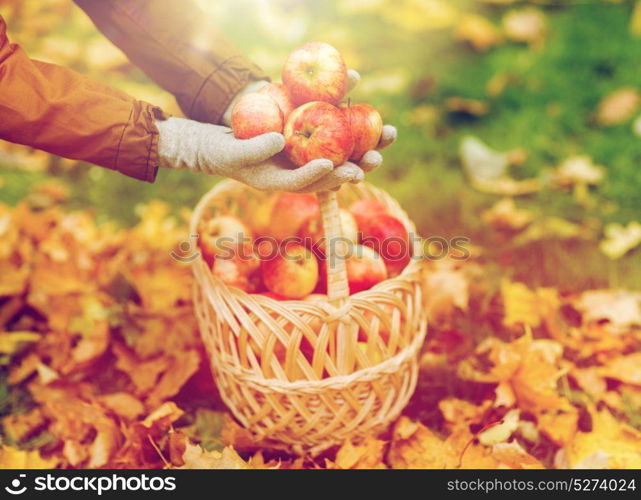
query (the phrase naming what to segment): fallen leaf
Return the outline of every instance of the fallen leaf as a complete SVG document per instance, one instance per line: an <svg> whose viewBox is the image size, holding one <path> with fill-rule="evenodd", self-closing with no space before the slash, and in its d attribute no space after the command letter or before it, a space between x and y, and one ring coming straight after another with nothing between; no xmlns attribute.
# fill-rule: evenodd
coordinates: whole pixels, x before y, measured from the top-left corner
<svg viewBox="0 0 641 500"><path fill-rule="evenodd" d="M4 445L0 450L0 469L54 469L59 464L59 460L55 457L47 458L43 458L38 450L28 451L20 450Z"/></svg>
<svg viewBox="0 0 641 500"><path fill-rule="evenodd" d="M475 137L467 136L461 141L459 153L464 169L473 187L484 192L509 196L523 195L539 191L543 185L539 179L533 179L515 180L508 175L508 167L514 162L515 156L512 152L498 152L492 149Z"/></svg>
<svg viewBox="0 0 641 500"><path fill-rule="evenodd" d="M458 23L454 31L454 37L458 40L470 44L475 50L483 52L492 47L499 45L503 43L503 38L498 28L487 19L481 16L472 14L467 14L462 17Z"/></svg>
<svg viewBox="0 0 641 500"><path fill-rule="evenodd" d="M555 315L560 305L560 302L557 290L553 288L541 288L531 291L525 284L517 282L510 282L504 279L501 285L501 291L505 312L503 323L507 326L523 325L535 328L548 321Z"/></svg>
<svg viewBox="0 0 641 500"><path fill-rule="evenodd" d="M637 89L632 87L624 87L610 94L601 100L598 106L596 117L597 123L602 126L611 126L624 123L631 119L641 104L641 95Z"/></svg>
<svg viewBox="0 0 641 500"><path fill-rule="evenodd" d="M225 447L222 452L214 451L208 452L199 446L188 442L183 456L184 465L178 468L185 469L249 469L250 467L238 454L232 447Z"/></svg>
<svg viewBox="0 0 641 500"><path fill-rule="evenodd" d="M593 185L601 183L605 175L605 169L601 166L595 165L592 159L586 155L580 155L567 158L560 165L554 174L554 182L562 186L573 186L578 184Z"/></svg>
<svg viewBox="0 0 641 500"><path fill-rule="evenodd" d="M637 385L641 385L641 353L634 353L629 355L617 357L611 360L598 371L600 375L627 383Z"/></svg>
<svg viewBox="0 0 641 500"><path fill-rule="evenodd" d="M508 443L497 443L492 448L492 457L500 463L499 467L503 466L512 469L543 469L545 468L541 462L524 450L522 446L515 441Z"/></svg>
<svg viewBox="0 0 641 500"><path fill-rule="evenodd" d="M499 424L491 427L480 433L477 437L480 443L484 445L494 445L500 443L505 443L517 429L519 425L520 411L517 409L512 409L504 416Z"/></svg>
<svg viewBox="0 0 641 500"><path fill-rule="evenodd" d="M532 7L522 9L509 11L502 19L502 25L507 38L515 42L519 42L533 44L539 43L545 39L547 29L546 22L546 18L543 12Z"/></svg>
<svg viewBox="0 0 641 500"><path fill-rule="evenodd" d="M482 212L481 217L485 223L499 230L511 230L516 231L521 230L531 223L534 217L530 211L517 208L513 198L504 198L497 202L489 209Z"/></svg>
<svg viewBox="0 0 641 500"><path fill-rule="evenodd" d="M447 110L454 113L460 113L478 117L487 114L488 110L488 104L482 101L473 99L468 99L461 97L450 97L445 100L445 105Z"/></svg>
<svg viewBox="0 0 641 500"><path fill-rule="evenodd" d="M350 441L346 441L337 452L334 463L338 468L345 469L363 469L386 468L383 461L386 442L368 436L362 443L355 445Z"/></svg>
<svg viewBox="0 0 641 500"><path fill-rule="evenodd" d="M637 327L641 326L641 293L637 292L631 292L624 290L592 290L582 293L576 303L576 307L583 315L583 323L608 321L607 329L616 334L620 334L630 330L633 327Z"/></svg>
<svg viewBox="0 0 641 500"><path fill-rule="evenodd" d="M597 456L599 462L609 468L637 469L641 468L641 433L617 420L608 410L604 409L598 411L593 408L589 408L592 419L592 428L590 432L577 432L573 439L564 448L569 466L573 468L583 466L594 462Z"/></svg>
<svg viewBox="0 0 641 500"><path fill-rule="evenodd" d="M387 457L387 461L392 468L399 469L444 469L448 461L455 460L454 450L426 427L420 423L414 422L406 417L401 417L394 426L389 451Z"/></svg>
<svg viewBox="0 0 641 500"><path fill-rule="evenodd" d="M599 247L602 253L613 260L619 259L641 244L641 223L633 221L626 226L616 223L610 223L604 229L605 238L600 243Z"/></svg>

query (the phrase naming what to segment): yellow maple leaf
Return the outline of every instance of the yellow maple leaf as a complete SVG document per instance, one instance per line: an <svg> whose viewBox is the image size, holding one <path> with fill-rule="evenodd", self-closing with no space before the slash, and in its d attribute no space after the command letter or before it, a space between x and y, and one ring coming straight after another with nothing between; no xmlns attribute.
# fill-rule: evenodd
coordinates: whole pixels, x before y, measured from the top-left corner
<svg viewBox="0 0 641 500"><path fill-rule="evenodd" d="M612 468L637 469L641 468L641 433L618 420L606 409L598 411L593 407L589 409L592 419L592 428L590 432L577 432L573 439L564 448L568 463L570 467L584 467L598 456L605 467Z"/></svg>
<svg viewBox="0 0 641 500"><path fill-rule="evenodd" d="M512 282L504 280L501 286L501 290L505 311L505 315L503 322L506 326L523 325L529 326L535 328L541 325L545 320L550 318L555 314L559 307L560 303L557 290L553 288L540 288L533 291L528 288L525 284L517 282Z"/></svg>
<svg viewBox="0 0 641 500"><path fill-rule="evenodd" d="M51 469L56 467L59 463L59 459L54 457L44 459L38 450L26 451L4 445L0 450L0 469Z"/></svg>
<svg viewBox="0 0 641 500"><path fill-rule="evenodd" d="M362 443L355 445L350 441L346 441L337 452L334 463L338 468L347 469L361 469L386 468L383 462L383 454L385 446L385 442L368 436Z"/></svg>
<svg viewBox="0 0 641 500"><path fill-rule="evenodd" d="M17 332L0 332L0 353L11 355L15 353L26 344L38 341L41 335L35 332L21 331Z"/></svg>
<svg viewBox="0 0 641 500"><path fill-rule="evenodd" d="M178 468L185 469L250 469L249 464L243 460L233 448L229 447L225 447L222 452L216 451L207 451L198 445L186 442L186 447L183 456L184 465Z"/></svg>
<svg viewBox="0 0 641 500"><path fill-rule="evenodd" d="M390 448L387 457L387 461L392 468L399 469L413 468L418 469L440 469L444 468L449 459L453 459L454 455L452 448L421 423L415 422L406 417L401 417L394 426Z"/></svg>

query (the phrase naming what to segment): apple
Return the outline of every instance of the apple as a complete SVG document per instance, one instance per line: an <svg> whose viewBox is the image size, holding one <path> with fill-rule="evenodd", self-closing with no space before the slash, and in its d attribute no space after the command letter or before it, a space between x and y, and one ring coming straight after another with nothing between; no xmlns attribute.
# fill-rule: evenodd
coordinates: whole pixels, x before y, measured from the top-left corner
<svg viewBox="0 0 641 500"><path fill-rule="evenodd" d="M375 251L368 247L356 244L345 260L348 284L350 295L370 288L380 282L388 278L388 271L384 261ZM321 262L321 267L318 291L326 291L327 271L328 261L324 258Z"/></svg>
<svg viewBox="0 0 641 500"><path fill-rule="evenodd" d="M268 95L259 93L251 93L243 96L237 101L232 110L231 123L234 135L238 139L249 139L262 134L270 132L275 132L282 133L284 124L284 119L283 114L276 100Z"/></svg>
<svg viewBox="0 0 641 500"><path fill-rule="evenodd" d="M283 119L286 120L295 106L293 105L289 91L283 83L271 83L261 88L257 93L267 95L276 101L283 115Z"/></svg>
<svg viewBox="0 0 641 500"><path fill-rule="evenodd" d="M363 224L360 228L362 237L362 245L367 246L371 248L381 255L388 269L388 273L392 276L399 274L409 262L411 257L411 251L408 232L402 222L394 216L387 214L383 214L365 220Z"/></svg>
<svg viewBox="0 0 641 500"><path fill-rule="evenodd" d="M278 255L271 259L261 261L261 270L263 281L268 290L288 299L301 299L310 294L316 286L318 279L318 264L316 259L309 249L301 245L295 243L293 244L281 245Z"/></svg>
<svg viewBox="0 0 641 500"><path fill-rule="evenodd" d="M270 221L266 234L280 241L286 238L296 236L302 225L310 218L316 218L320 216L320 208L319 203L315 194L309 193L279 193L271 208Z"/></svg>
<svg viewBox="0 0 641 500"><path fill-rule="evenodd" d="M324 257L325 246L324 235L321 216L319 215L317 218L308 218L298 231L298 235L306 246L310 247L317 258ZM358 244L358 230L356 222L354 218L350 212L344 209L340 209L339 213L342 229L343 238L347 239L353 244Z"/></svg>
<svg viewBox="0 0 641 500"><path fill-rule="evenodd" d="M347 91L348 77L346 65L339 51L327 43L319 42L309 42L294 50L288 57L283 67L282 79L289 90L294 104L299 105L313 101L322 101L336 105L342 100Z"/></svg>
<svg viewBox="0 0 641 500"><path fill-rule="evenodd" d="M271 222L273 207L278 197L276 194L272 194L257 202L253 196L249 201L249 206L247 210L247 220L253 232L257 235L264 236L269 234L269 226Z"/></svg>
<svg viewBox="0 0 641 500"><path fill-rule="evenodd" d="M252 232L243 221L237 217L229 215L221 215L213 218L204 222L201 227L199 244L203 253L204 260L211 266L216 256L223 256L232 257L239 254L238 250L240 245L250 246L253 237Z"/></svg>
<svg viewBox="0 0 641 500"><path fill-rule="evenodd" d="M387 279L388 275L387 269L383 260L375 251L368 247L356 244L353 254L346 259L346 265L350 294L369 289L376 284Z"/></svg>
<svg viewBox="0 0 641 500"><path fill-rule="evenodd" d="M312 160L323 158L332 161L334 166L340 166L348 160L354 148L354 142L349 123L344 113L338 108L324 102L314 101L303 105L292 111L285 125L283 133L285 137L285 155L297 166L302 166Z"/></svg>
<svg viewBox="0 0 641 500"><path fill-rule="evenodd" d="M360 103L354 104L348 103L341 106L350 124L352 133L354 140L354 149L349 159L355 161L360 161L366 152L376 148L380 140L383 128L383 123L380 113L372 106L365 103Z"/></svg>
<svg viewBox="0 0 641 500"><path fill-rule="evenodd" d="M350 212L354 217L359 228L363 226L368 219L389 213L387 205L378 200L372 199L360 199L353 203L350 208Z"/></svg>
<svg viewBox="0 0 641 500"><path fill-rule="evenodd" d="M250 293L256 290L258 285L257 280L258 276L252 273L245 262L241 261L238 257L233 258L218 258L214 260L212 267L212 273L220 279L227 285L236 287L246 292ZM252 262L258 262L257 260Z"/></svg>

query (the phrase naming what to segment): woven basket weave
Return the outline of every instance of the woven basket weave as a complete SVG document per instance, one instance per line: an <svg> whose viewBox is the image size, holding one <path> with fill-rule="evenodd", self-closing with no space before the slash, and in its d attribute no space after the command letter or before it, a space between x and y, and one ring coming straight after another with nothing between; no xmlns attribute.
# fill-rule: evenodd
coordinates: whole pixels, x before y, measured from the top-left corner
<svg viewBox="0 0 641 500"><path fill-rule="evenodd" d="M418 370L417 354L423 342L427 328L421 276L424 266L420 260L412 260L400 275L384 281L367 290L349 296L344 265L340 256L328 274L328 299L314 302L294 300L278 301L266 296L248 293L227 285L213 275L201 256L192 263L195 276L194 302L202 337L211 359L212 370L222 398L237 419L258 438L285 443L296 453L313 453L342 442L382 429L401 412L415 389ZM194 212L191 223L191 234L197 234L202 218L222 215L235 215L243 219L269 195L233 181L223 181L202 198ZM414 231L413 224L395 200L383 191L365 183L344 185L338 193L318 193L326 240L341 234L338 205L348 206L357 199L374 198L386 204L390 212L404 223L409 231Z"/></svg>

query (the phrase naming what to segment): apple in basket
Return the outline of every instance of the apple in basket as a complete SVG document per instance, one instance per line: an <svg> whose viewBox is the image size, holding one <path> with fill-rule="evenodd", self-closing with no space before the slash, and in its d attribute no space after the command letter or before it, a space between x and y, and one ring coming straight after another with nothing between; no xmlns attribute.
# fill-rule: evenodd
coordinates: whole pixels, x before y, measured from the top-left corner
<svg viewBox="0 0 641 500"><path fill-rule="evenodd" d="M384 260L371 248L356 244L353 247L350 253L345 260L348 283L350 295L367 289L388 278L388 272ZM327 267L332 264L324 259L321 262L321 269L319 285L319 289L325 290L327 275Z"/></svg>
<svg viewBox="0 0 641 500"><path fill-rule="evenodd" d="M268 290L288 299L301 299L310 294L316 286L318 279L318 264L316 259L309 249L297 243L282 244L276 257L261 260L261 271L263 282Z"/></svg>
<svg viewBox="0 0 641 500"><path fill-rule="evenodd" d="M280 193L272 203L270 212L269 223L266 234L280 241L292 236L296 236L301 226L310 218L316 218L320 216L320 208L319 203L315 195L310 193L303 194L297 193Z"/></svg>
<svg viewBox="0 0 641 500"><path fill-rule="evenodd" d="M238 139L248 139L265 133L272 132L282 133L284 124L284 118L283 113L276 100L269 95L258 93L251 93L243 96L236 102L232 110L231 123L234 135Z"/></svg>
<svg viewBox="0 0 641 500"><path fill-rule="evenodd" d="M253 236L251 231L243 221L237 217L229 215L221 215L208 220L204 221L200 228L199 243L205 261L211 266L215 257L222 255L233 256L237 251L240 244L250 244Z"/></svg>
<svg viewBox="0 0 641 500"><path fill-rule="evenodd" d="M295 107L293 103L288 89L283 83L271 83L261 88L257 93L266 95L274 99L278 105L283 115L283 119L286 120Z"/></svg>
<svg viewBox="0 0 641 500"><path fill-rule="evenodd" d="M354 148L352 153L350 159L354 161L360 161L366 152L375 149L379 142L383 128L383 122L380 114L374 107L366 103L361 103L353 104L349 102L340 106L346 116L351 128L354 141Z"/></svg>
<svg viewBox="0 0 641 500"><path fill-rule="evenodd" d="M329 44L322 42L309 42L294 50L288 57L283 67L282 79L289 90L294 104L299 105L312 101L322 101L336 105L342 100L347 91L348 77L346 65L340 52Z"/></svg>
<svg viewBox="0 0 641 500"><path fill-rule="evenodd" d="M366 220L370 219L370 218L389 213L387 205L378 200L372 199L359 199L350 206L349 210L356 221L358 226L359 227L363 226Z"/></svg>
<svg viewBox="0 0 641 500"><path fill-rule="evenodd" d="M308 218L298 231L298 235L302 241L302 243L311 248L317 258L324 256L325 243L321 215L314 218ZM344 238L354 244L358 243L358 228L355 220L351 213L345 209L340 209L339 213L342 230L342 234Z"/></svg>
<svg viewBox="0 0 641 500"><path fill-rule="evenodd" d="M292 111L284 127L285 147L284 152L291 162L298 166L302 166L312 160L322 158L330 160L334 166L340 166L348 160L354 149L354 141L349 123L344 113L338 108L325 102L315 101L304 104Z"/></svg>
<svg viewBox="0 0 641 500"><path fill-rule="evenodd" d="M411 250L408 232L403 223L398 219L391 215L383 214L365 220L360 227L362 239L361 243L375 250L384 260L390 276L394 276L400 273L406 266L409 262L411 257Z"/></svg>
<svg viewBox="0 0 641 500"><path fill-rule="evenodd" d="M236 287L246 292L251 293L257 290L260 283L260 275L256 272L260 264L258 260L254 257L247 259L237 256L232 257L220 257L215 259L211 268L213 275L219 278L227 285Z"/></svg>

